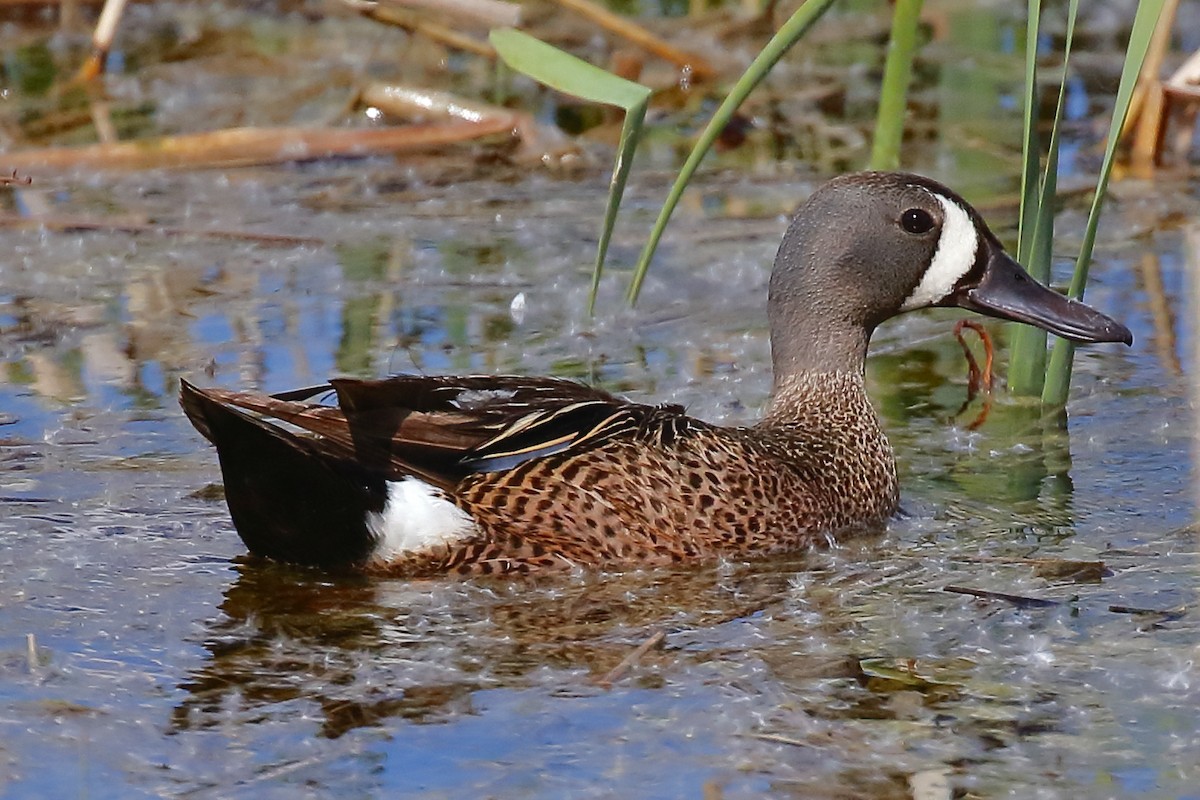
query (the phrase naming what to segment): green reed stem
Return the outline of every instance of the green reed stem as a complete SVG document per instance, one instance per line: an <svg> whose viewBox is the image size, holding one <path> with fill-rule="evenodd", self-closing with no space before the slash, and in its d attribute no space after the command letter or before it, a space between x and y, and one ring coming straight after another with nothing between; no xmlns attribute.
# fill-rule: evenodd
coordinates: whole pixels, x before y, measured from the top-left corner
<svg viewBox="0 0 1200 800"><path fill-rule="evenodd" d="M896 0L888 50L885 65L869 168L877 170L894 170L900 167L900 152L907 113L907 94L911 79L913 62L917 48L917 36L923 0Z"/></svg>

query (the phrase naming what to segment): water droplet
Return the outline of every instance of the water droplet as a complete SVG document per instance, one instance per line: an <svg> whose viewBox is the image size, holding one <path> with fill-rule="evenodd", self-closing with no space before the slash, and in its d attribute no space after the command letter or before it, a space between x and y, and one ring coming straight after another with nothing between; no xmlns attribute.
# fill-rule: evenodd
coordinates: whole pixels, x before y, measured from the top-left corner
<svg viewBox="0 0 1200 800"><path fill-rule="evenodd" d="M524 292L520 292L514 296L510 304L510 315L513 321L518 325L523 324L526 313L526 297Z"/></svg>

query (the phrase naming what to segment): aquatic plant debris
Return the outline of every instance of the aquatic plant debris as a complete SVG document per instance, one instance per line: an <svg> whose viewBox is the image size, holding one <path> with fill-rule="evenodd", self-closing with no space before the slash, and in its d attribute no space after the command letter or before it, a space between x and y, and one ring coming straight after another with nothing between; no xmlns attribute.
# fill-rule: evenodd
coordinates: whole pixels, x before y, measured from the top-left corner
<svg viewBox="0 0 1200 800"><path fill-rule="evenodd" d="M32 184L32 176L20 176L17 170L13 169L11 175L6 176L0 175L0 186L28 186Z"/></svg>
<svg viewBox="0 0 1200 800"><path fill-rule="evenodd" d="M954 325L954 335L961 348L968 365L968 383L967 396L958 415L962 414L982 389L986 395L984 406L976 417L966 426L968 430L975 430L984 424L992 407L994 379L993 371L994 349L991 337L984 326L975 320L961 319ZM963 329L970 329L979 336L985 350L985 361L982 370L979 366L963 335Z"/></svg>
<svg viewBox="0 0 1200 800"><path fill-rule="evenodd" d="M943 586L942 591L959 594L970 595L982 599L1000 600L1011 603L1019 607L1047 607L1061 605L1061 601L1002 592L954 585Z"/></svg>
<svg viewBox="0 0 1200 800"><path fill-rule="evenodd" d="M283 128L240 128L107 144L22 150L5 154L6 166L64 169L77 168L128 170L232 167L307 161L336 157L357 157L425 151L491 137L512 136L514 119L486 119L363 129L289 127Z"/></svg>
<svg viewBox="0 0 1200 800"><path fill-rule="evenodd" d="M604 688L609 689L630 669L639 662L642 657L652 649L663 643L666 637L666 632L662 630L656 631L626 656L611 670L603 676L595 680L596 684Z"/></svg>

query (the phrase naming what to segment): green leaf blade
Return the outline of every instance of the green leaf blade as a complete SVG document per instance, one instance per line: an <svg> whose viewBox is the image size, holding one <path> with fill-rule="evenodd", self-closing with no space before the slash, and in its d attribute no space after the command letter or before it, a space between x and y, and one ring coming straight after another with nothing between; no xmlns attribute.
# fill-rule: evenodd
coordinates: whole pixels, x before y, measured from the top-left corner
<svg viewBox="0 0 1200 800"><path fill-rule="evenodd" d="M1068 296L1077 299L1082 299L1087 279L1103 203L1112 169L1120 133L1129 110L1138 75L1166 0L1142 0L1137 6L1108 132L1108 137L1080 251L1076 263ZM1053 349L1048 367L1046 385L1042 395L1042 405L1053 408L1064 407L1067 401L1073 368L1074 343L1059 339Z"/></svg>
<svg viewBox="0 0 1200 800"><path fill-rule="evenodd" d="M1078 7L1078 0L1070 0L1064 45L1062 71L1045 168L1039 184L1037 174L1039 158L1036 124L1032 105L1026 105L1021 222L1019 259L1033 277L1043 283L1050 283L1053 252L1053 240L1061 128L1065 109L1066 81ZM1047 334L1044 330L1021 324L1014 324L1009 374L1009 388L1015 395L1040 396L1044 389L1047 364ZM1027 85L1026 104L1036 103L1036 94L1028 91L1031 85L1036 85L1036 53L1037 21L1035 5L1041 5L1035 2L1030 4L1031 15L1026 54Z"/></svg>
<svg viewBox="0 0 1200 800"><path fill-rule="evenodd" d="M610 183L609 195L600 233L589 298L589 313L594 313L603 268L635 150L639 140L652 90L646 86L621 78L515 29L496 29L489 34L489 40L502 60L510 67L553 89L592 102L616 106L624 110L625 115Z"/></svg>
<svg viewBox="0 0 1200 800"><path fill-rule="evenodd" d="M635 303L669 218L702 160L743 101L781 58L809 29L832 4L835 0L806 0L781 27L761 51L730 91L700 135L671 188L637 263L627 296L630 305Z"/></svg>
<svg viewBox="0 0 1200 800"><path fill-rule="evenodd" d="M894 170L900 167L900 152L907 113L907 97L917 45L917 35L923 0L896 0L890 42L885 64L870 161L870 170Z"/></svg>
<svg viewBox="0 0 1200 800"><path fill-rule="evenodd" d="M608 72L516 29L505 28L491 31L488 38L502 60L510 67L555 90L590 101L619 107L626 111L647 100L651 93L651 89Z"/></svg>

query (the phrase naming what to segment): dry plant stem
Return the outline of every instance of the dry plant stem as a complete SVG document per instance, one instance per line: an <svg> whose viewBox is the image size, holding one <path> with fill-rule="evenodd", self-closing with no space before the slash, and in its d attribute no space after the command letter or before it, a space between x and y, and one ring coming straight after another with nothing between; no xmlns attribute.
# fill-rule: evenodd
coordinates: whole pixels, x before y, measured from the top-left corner
<svg viewBox="0 0 1200 800"><path fill-rule="evenodd" d="M627 19L611 12L589 0L555 0L559 5L578 13L612 33L620 36L661 58L689 71L693 80L707 80L715 77L716 71L706 59L673 46L651 32Z"/></svg>
<svg viewBox="0 0 1200 800"><path fill-rule="evenodd" d="M594 683L606 689L611 689L612 685L618 680L650 650L662 643L666 635L664 631L658 630L631 652L611 670Z"/></svg>
<svg viewBox="0 0 1200 800"><path fill-rule="evenodd" d="M1176 334L1177 316L1173 303L1174 295L1166 290L1157 252L1148 251L1143 254L1137 265L1137 272L1141 280L1141 284L1147 298L1147 304L1152 313L1152 319L1155 331L1154 344L1161 367L1174 375L1183 376L1184 372L1180 358Z"/></svg>
<svg viewBox="0 0 1200 800"><path fill-rule="evenodd" d="M127 0L106 0L93 36L93 48L91 54L81 67L75 79L80 82L90 81L101 73L116 34Z"/></svg>
<svg viewBox="0 0 1200 800"><path fill-rule="evenodd" d="M521 9L518 4L501 0L381 0L380 6L397 6L422 9L428 11L435 12L441 17L449 16L476 23L486 28L507 27L519 27L521 19Z"/></svg>
<svg viewBox="0 0 1200 800"><path fill-rule="evenodd" d="M36 142L56 134L70 131L95 123L90 108L76 108L78 109L53 110L33 116L19 124L15 132L14 140L21 143Z"/></svg>
<svg viewBox="0 0 1200 800"><path fill-rule="evenodd" d="M50 215L26 217L0 214L0 228L31 228L58 231L105 231L135 234L153 234L176 237L203 237L220 239L249 241L266 245L290 246L301 245L324 245L322 238L222 229L204 229L165 225L149 222L132 220Z"/></svg>
<svg viewBox="0 0 1200 800"><path fill-rule="evenodd" d="M576 149L561 132L554 128L538 124L532 115L464 98L450 93L392 84L373 83L364 88L359 95L359 103L376 107L391 115L403 118L423 117L454 119L472 122L502 121L507 120L521 141L516 160L540 162L557 158Z"/></svg>
<svg viewBox="0 0 1200 800"><path fill-rule="evenodd" d="M0 175L0 186L8 186L12 185L23 186L27 186L32 184L32 178L29 176L19 176L15 168L10 175L4 176Z"/></svg>
<svg viewBox="0 0 1200 800"><path fill-rule="evenodd" d="M89 108L97 136L101 143L108 145L117 143L119 138L112 120L110 105L107 101L97 100L89 104Z"/></svg>
<svg viewBox="0 0 1200 800"><path fill-rule="evenodd" d="M446 26L425 19L422 15L407 10L376 5L361 8L363 14L369 18L381 23L395 26L424 37L450 48L492 59L496 58L495 50L488 43L480 41ZM353 4L355 8L360 8L359 4Z"/></svg>
<svg viewBox="0 0 1200 800"><path fill-rule="evenodd" d="M1163 63L1170 44L1171 33L1178 5L1178 0L1167 0L1159 17L1140 72L1134 98L1131 102L1132 107L1125 124L1125 130L1129 130L1132 124L1132 150L1130 156L1131 163L1135 170L1147 171L1159 160L1165 117L1165 105L1163 84L1160 78ZM1135 122L1128 122L1132 118L1136 118Z"/></svg>
<svg viewBox="0 0 1200 800"><path fill-rule="evenodd" d="M402 117L422 116L454 119L471 122L502 119L513 120L516 115L510 110L457 96L452 93L394 84L372 83L361 90L359 97L362 104L376 107L385 112Z"/></svg>
<svg viewBox="0 0 1200 800"><path fill-rule="evenodd" d="M242 166L312 160L330 157L360 157L421 151L494 136L511 136L514 125L512 118L397 127L381 129L241 128L107 145L94 145L75 148L49 148L13 152L4 156L8 166L23 169L33 166L56 169L84 168L99 169L203 168Z"/></svg>
<svg viewBox="0 0 1200 800"><path fill-rule="evenodd" d="M810 748L815 746L811 743L779 734L763 733L751 733L751 737L759 740L798 747L805 748Z"/></svg>
<svg viewBox="0 0 1200 800"><path fill-rule="evenodd" d="M1104 567L1105 561L1085 561L1048 557L1035 557L981 556L967 554L953 557L954 560L972 563L991 563L1024 566L1052 565L1061 563L1094 565Z"/></svg>
<svg viewBox="0 0 1200 800"><path fill-rule="evenodd" d="M1200 50L1197 50L1164 84L1164 119L1160 133L1160 154L1164 146L1161 139L1165 138L1165 130L1172 115L1178 115L1180 123L1172 149L1176 157L1182 161L1192 144L1197 118L1200 113Z"/></svg>
<svg viewBox="0 0 1200 800"><path fill-rule="evenodd" d="M986 556L963 556L956 560L974 563L991 563L1012 565L1032 568L1034 576L1059 580L1071 580L1077 582L1098 582L1112 574L1103 560L1086 561L1054 558L990 557Z"/></svg>
<svg viewBox="0 0 1200 800"><path fill-rule="evenodd" d="M1200 93L1200 49L1187 59L1166 82L1168 88Z"/></svg>
<svg viewBox="0 0 1200 800"><path fill-rule="evenodd" d="M61 31L68 32L79 26L79 18L80 4L79 0L63 0L59 5L58 24Z"/></svg>

